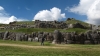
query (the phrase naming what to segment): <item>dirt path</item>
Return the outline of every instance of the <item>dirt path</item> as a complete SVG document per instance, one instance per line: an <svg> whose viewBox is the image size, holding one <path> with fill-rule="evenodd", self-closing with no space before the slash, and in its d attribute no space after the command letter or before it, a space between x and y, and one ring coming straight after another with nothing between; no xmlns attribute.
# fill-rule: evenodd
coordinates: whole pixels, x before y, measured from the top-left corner
<svg viewBox="0 0 100 56"><path fill-rule="evenodd" d="M62 47L52 46L33 46L20 44L12 44L4 43L0 43L0 46L12 46L16 47L29 48L64 48L66 47Z"/></svg>

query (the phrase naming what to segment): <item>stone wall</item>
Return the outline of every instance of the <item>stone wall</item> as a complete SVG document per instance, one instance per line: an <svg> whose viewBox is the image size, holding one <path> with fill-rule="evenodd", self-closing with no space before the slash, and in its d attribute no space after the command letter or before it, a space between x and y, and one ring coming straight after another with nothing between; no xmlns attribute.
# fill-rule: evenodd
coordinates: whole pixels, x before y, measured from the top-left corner
<svg viewBox="0 0 100 56"><path fill-rule="evenodd" d="M57 30L56 29L53 33L45 32L39 32L35 33L37 32L32 32L31 34L21 33L7 32L9 31L4 32L0 32L0 39L5 40L21 41L29 41L34 42L35 41L40 42L43 37L44 37L46 42L47 41L54 43L52 44L59 44L63 43L68 44L100 44L100 32L94 31L88 31L84 33L77 34L76 32L68 32L64 33L66 32L61 32Z"/></svg>

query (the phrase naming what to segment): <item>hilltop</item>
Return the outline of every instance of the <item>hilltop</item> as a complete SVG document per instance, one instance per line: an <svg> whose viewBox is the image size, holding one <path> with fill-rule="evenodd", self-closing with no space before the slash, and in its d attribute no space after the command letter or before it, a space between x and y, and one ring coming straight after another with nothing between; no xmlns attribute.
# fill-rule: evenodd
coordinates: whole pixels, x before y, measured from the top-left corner
<svg viewBox="0 0 100 56"><path fill-rule="evenodd" d="M57 29L61 31L62 32L71 32L75 31L79 33L80 32L84 32L88 30L89 29L91 29L88 23L78 20L77 20L73 18L69 18L65 21L60 21L62 22L54 21L38 21L40 20L32 21L24 21L16 22L18 21L12 22L11 22L8 24L0 24L1 29L0 30L1 31L5 31L18 32L23 32L28 33L42 31L48 32L52 32ZM6 27L6 31L5 29Z"/></svg>
<svg viewBox="0 0 100 56"><path fill-rule="evenodd" d="M67 24L75 24L77 22L87 27L89 27L89 23L84 22L76 19L74 18L68 18L66 21Z"/></svg>

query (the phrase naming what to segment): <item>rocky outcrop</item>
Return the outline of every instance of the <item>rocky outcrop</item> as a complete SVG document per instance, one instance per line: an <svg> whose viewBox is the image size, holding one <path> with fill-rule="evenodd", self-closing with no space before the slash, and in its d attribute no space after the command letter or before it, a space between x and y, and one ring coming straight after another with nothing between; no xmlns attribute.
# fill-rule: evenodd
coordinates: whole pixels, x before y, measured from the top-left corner
<svg viewBox="0 0 100 56"><path fill-rule="evenodd" d="M45 38L45 41L48 41L53 43L54 44L59 44L63 43L68 44L100 44L100 32L94 31L88 31L84 33L77 34L76 32L60 32L59 30L55 30L53 33L45 32L39 32L35 33L37 32L32 32L31 34L21 33L7 32L9 31L4 32L0 32L0 39L4 40L8 40L21 41L31 41L32 42L36 41L40 42L41 40L41 38Z"/></svg>

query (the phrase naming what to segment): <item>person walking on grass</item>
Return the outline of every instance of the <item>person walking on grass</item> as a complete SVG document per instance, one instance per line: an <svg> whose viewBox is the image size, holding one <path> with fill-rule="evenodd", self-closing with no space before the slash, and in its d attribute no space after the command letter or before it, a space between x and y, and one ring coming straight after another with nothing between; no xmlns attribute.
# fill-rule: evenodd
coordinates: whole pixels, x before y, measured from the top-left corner
<svg viewBox="0 0 100 56"><path fill-rule="evenodd" d="M45 39L43 36L41 40L41 44L43 47Z"/></svg>

